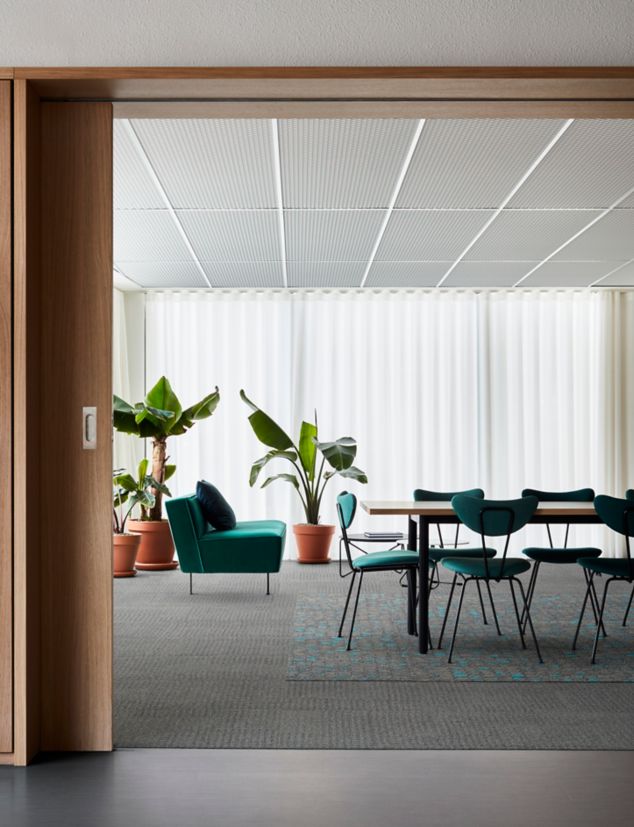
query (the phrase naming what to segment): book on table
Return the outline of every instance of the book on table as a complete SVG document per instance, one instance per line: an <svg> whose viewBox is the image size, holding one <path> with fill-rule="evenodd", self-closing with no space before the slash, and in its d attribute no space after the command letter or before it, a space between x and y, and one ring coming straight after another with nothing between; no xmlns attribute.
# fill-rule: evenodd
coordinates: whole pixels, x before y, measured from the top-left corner
<svg viewBox="0 0 634 827"><path fill-rule="evenodd" d="M375 539L396 540L403 539L403 532L379 532L365 531L363 535L369 539Z"/></svg>

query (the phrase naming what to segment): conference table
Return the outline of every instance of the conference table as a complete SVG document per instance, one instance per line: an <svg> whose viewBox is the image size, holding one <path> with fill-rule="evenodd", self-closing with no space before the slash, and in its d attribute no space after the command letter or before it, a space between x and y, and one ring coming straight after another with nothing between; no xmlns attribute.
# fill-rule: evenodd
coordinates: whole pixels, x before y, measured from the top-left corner
<svg viewBox="0 0 634 827"><path fill-rule="evenodd" d="M424 501L361 501L361 506L370 516L408 516L408 548L419 550L418 640L420 654L428 653L429 638L429 528L431 524L458 524L460 521L451 506L450 502ZM592 503L568 502L540 502L537 509L529 522L535 524L600 524L601 520L597 514ZM415 519L418 518L418 533Z"/></svg>

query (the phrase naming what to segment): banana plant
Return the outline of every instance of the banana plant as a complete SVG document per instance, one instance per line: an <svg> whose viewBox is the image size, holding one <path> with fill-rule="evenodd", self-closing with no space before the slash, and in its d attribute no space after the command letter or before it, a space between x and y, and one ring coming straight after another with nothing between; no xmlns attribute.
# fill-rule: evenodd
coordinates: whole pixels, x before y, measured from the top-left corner
<svg viewBox="0 0 634 827"><path fill-rule="evenodd" d="M124 534L127 521L136 505L140 506L142 518L155 503L155 495L153 491L157 490L166 495L171 496L170 491L164 483L160 483L152 476L148 474L149 459L143 459L139 464L136 479L123 469L113 470L113 533L118 534ZM174 474L175 465L167 465L165 471L165 480Z"/></svg>
<svg viewBox="0 0 634 827"><path fill-rule="evenodd" d="M278 473L265 479L261 487L265 488L276 480L286 481L294 487L300 498L305 514L307 524L319 524L321 504L325 488L330 479L336 475L367 484L367 475L353 464L357 450L357 442L352 438L347 436L331 442L320 442L318 436L317 412L314 423L305 421L301 423L299 437L296 444L290 437L271 417L255 405L241 389L240 397L252 411L248 418L255 435L270 450L252 465L249 482L251 487L255 485L262 470L271 461L277 459L287 460L294 468L296 473Z"/></svg>
<svg viewBox="0 0 634 827"><path fill-rule="evenodd" d="M113 399L113 424L115 429L120 432L150 439L152 443L152 467L151 476L159 484L151 486L155 502L150 506L143 506L142 519L162 520L162 500L164 493L160 487L167 479L167 469L176 467L168 465L167 444L168 437L184 434L196 423L209 417L213 414L220 400L220 394L217 388L195 404L184 410L166 377L162 376L148 393L143 401L132 405L115 395Z"/></svg>

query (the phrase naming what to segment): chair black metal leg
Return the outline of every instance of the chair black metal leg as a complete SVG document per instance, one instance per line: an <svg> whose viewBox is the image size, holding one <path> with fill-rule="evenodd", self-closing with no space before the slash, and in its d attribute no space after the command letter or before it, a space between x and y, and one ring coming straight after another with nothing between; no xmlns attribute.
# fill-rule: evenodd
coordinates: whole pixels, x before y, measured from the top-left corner
<svg viewBox="0 0 634 827"><path fill-rule="evenodd" d="M592 608L595 623L599 624L599 601L594 583L594 581L591 586L589 598ZM600 626L604 638L608 636L603 621L601 621ZM583 569L586 582L589 582L589 574L587 570Z"/></svg>
<svg viewBox="0 0 634 827"><path fill-rule="evenodd" d="M431 574L430 573L428 591L430 595L432 591L435 587L434 582L435 577L437 581L436 585L440 585L440 579L438 573L438 564L434 563L432 567Z"/></svg>
<svg viewBox="0 0 634 827"><path fill-rule="evenodd" d="M192 595L193 593L193 576L191 572L189 575L189 594Z"/></svg>
<svg viewBox="0 0 634 827"><path fill-rule="evenodd" d="M575 651L579 633L585 612L586 607L593 584L594 573L591 573L587 588L585 594L584 599L581 610L576 629L575 635L573 641L572 647L572 651Z"/></svg>
<svg viewBox="0 0 634 827"><path fill-rule="evenodd" d="M453 578L445 612L442 625L438 643L438 649L441 649L442 647L443 638L452 601L454 592L456 585L458 576L456 572Z"/></svg>
<svg viewBox="0 0 634 827"><path fill-rule="evenodd" d="M513 578L518 584L526 612L527 619L531 634L538 656L539 662L543 664L541 653L533 625L530 611L521 581L517 578Z"/></svg>
<svg viewBox="0 0 634 827"><path fill-rule="evenodd" d="M491 606L497 632L500 637L502 634L498 621L497 615L490 587L490 584L488 580L485 580L485 582Z"/></svg>
<svg viewBox="0 0 634 827"><path fill-rule="evenodd" d="M347 647L348 652L351 648L351 643L356 615L358 606L359 598L362 586L364 572L360 571L359 584L356 596L355 601L351 623Z"/></svg>
<svg viewBox="0 0 634 827"><path fill-rule="evenodd" d="M267 596L270 595L270 575L267 571L266 576L267 585L266 594Z"/></svg>
<svg viewBox="0 0 634 827"><path fill-rule="evenodd" d="M524 632L523 630L514 589L513 580L509 578L509 582L514 608L516 617L518 625L518 628L522 646L523 650L527 648L525 643Z"/></svg>
<svg viewBox="0 0 634 827"><path fill-rule="evenodd" d="M605 583L599 616L599 621L597 624L593 648L591 661L593 665L595 664L601 625L602 625L603 618L607 595L609 585L613 580L615 578L608 578Z"/></svg>
<svg viewBox="0 0 634 827"><path fill-rule="evenodd" d="M343 628L348 608L351 595L353 589L356 576L356 571L353 570L351 580L346 599L338 633L338 637L342 638L343 632Z"/></svg>
<svg viewBox="0 0 634 827"><path fill-rule="evenodd" d="M627 625L627 621L628 617L632 604L632 603L634 596L634 588L633 586L630 596L626 610L623 620L622 625L625 626Z"/></svg>
<svg viewBox="0 0 634 827"><path fill-rule="evenodd" d="M460 598L458 606L454 628L452 638L448 660L448 663L451 663L454 649L457 632L461 610L464 597L466 590L466 586L469 579L465 579L462 586Z"/></svg>
<svg viewBox="0 0 634 827"><path fill-rule="evenodd" d="M408 569L406 572L408 591L407 598L408 598L407 625L409 635L416 635L416 573L415 569Z"/></svg>
<svg viewBox="0 0 634 827"><path fill-rule="evenodd" d="M539 561L535 561L532 568L526 595L529 608L532 605L536 584L538 574L541 563ZM527 621L525 609L522 609L521 615L522 629L523 634L525 634L526 630Z"/></svg>
<svg viewBox="0 0 634 827"><path fill-rule="evenodd" d="M484 625L488 625L488 622L485 610L481 591L480 582L479 580L476 580L476 585L481 609L483 620Z"/></svg>

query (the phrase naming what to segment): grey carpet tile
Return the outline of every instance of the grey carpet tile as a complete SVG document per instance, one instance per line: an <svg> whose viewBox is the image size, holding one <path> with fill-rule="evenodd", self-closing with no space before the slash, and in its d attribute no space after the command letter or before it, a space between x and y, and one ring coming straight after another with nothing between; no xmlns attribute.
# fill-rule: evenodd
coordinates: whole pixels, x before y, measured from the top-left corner
<svg viewBox="0 0 634 827"><path fill-rule="evenodd" d="M195 575L193 596L188 595L188 578L180 572L141 572L135 579L115 581L115 742L118 747L311 749L631 749L634 743L634 686L626 683L412 683L401 681L290 681L286 679L293 638L293 620L299 595L344 597L348 582L339 579L335 565L310 567L288 562L271 580L272 594L266 597L264 575ZM582 588L574 568L542 569L544 593L582 594ZM364 581L364 593L394 593L398 587L390 574L373 574ZM436 592L434 599L446 600L446 592Z"/></svg>

